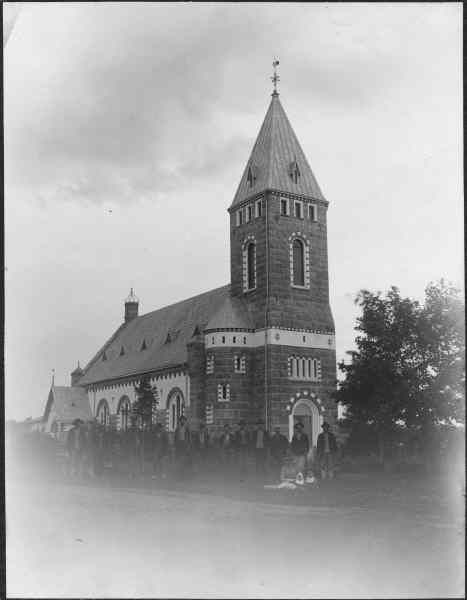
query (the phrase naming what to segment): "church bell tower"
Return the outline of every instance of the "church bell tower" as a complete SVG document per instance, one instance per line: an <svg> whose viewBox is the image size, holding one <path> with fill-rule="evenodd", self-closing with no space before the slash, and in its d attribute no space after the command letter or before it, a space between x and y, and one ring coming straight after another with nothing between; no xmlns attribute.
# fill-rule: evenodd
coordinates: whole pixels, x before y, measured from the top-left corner
<svg viewBox="0 0 467 600"><path fill-rule="evenodd" d="M265 331L263 355L257 362L264 365L264 385L262 391L267 426L279 424L286 429L293 421L284 421L286 413L293 414L296 397L319 393L321 405L328 405L327 419L333 423L336 413L331 391L335 390L336 372L334 323L329 300L327 237L327 219L328 203L320 188L279 98L275 60L273 81L274 87L270 103L230 208L231 272L231 294L245 301L257 332ZM317 437L319 419L316 412L311 437Z"/></svg>
<svg viewBox="0 0 467 600"><path fill-rule="evenodd" d="M328 203L325 199L283 108L275 85L270 105L248 161L230 209L231 261L231 278L232 294L244 298L251 306L257 327L279 326L333 332L334 324L329 303L327 240L327 217Z"/></svg>

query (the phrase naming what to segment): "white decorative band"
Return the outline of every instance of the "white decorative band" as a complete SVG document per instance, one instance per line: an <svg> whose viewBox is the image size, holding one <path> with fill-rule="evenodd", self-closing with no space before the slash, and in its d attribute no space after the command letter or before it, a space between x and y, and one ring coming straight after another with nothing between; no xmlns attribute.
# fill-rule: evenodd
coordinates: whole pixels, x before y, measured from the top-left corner
<svg viewBox="0 0 467 600"><path fill-rule="evenodd" d="M277 328L269 328L266 330L258 330L254 332L244 332L218 331L205 335L205 345L207 348L222 347L258 347L263 346L266 341L268 345L273 345L290 346L300 348L328 349L335 350L335 335L328 333L318 333Z"/></svg>

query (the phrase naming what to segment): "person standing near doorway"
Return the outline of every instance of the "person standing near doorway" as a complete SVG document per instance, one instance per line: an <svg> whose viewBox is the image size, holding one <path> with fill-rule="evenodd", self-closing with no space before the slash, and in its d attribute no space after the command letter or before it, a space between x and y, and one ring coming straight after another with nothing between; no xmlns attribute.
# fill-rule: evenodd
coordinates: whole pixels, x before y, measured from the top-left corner
<svg viewBox="0 0 467 600"><path fill-rule="evenodd" d="M337 444L335 436L331 431L330 425L326 422L323 422L322 426L323 432L319 434L317 441L317 454L321 472L322 479L330 478L331 480L334 476L335 457L337 453Z"/></svg>
<svg viewBox="0 0 467 600"><path fill-rule="evenodd" d="M276 426L273 434L270 440L270 455L274 470L280 473L283 462L286 455L289 444L287 439L280 431L280 427Z"/></svg>
<svg viewBox="0 0 467 600"><path fill-rule="evenodd" d="M308 437L304 432L304 428L302 423L299 422L294 424L294 433L290 444L290 448L295 461L296 474L301 473L305 478L307 466L307 455L309 451L309 441Z"/></svg>

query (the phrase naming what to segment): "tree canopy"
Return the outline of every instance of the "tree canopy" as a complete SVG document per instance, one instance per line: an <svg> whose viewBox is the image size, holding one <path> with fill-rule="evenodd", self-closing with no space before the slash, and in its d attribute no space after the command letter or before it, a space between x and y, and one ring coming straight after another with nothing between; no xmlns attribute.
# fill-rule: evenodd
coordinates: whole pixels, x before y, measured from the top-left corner
<svg viewBox="0 0 467 600"><path fill-rule="evenodd" d="M404 426L412 430L422 430L442 423L465 422L465 366L464 303L457 288L441 280L437 283L430 283L425 290L425 299L423 304L409 298L401 297L399 289L393 286L385 295L361 289L354 302L363 310L355 328L358 333L356 339L357 350L348 352L351 361L339 363L339 369L344 375L335 398L346 408L345 417L348 422L373 426L381 435L388 435L398 426Z"/></svg>

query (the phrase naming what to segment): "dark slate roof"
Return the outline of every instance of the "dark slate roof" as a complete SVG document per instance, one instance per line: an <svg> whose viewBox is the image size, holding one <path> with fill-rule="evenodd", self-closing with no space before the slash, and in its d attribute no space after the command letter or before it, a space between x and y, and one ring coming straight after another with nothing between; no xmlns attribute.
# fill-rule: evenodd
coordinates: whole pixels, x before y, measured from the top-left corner
<svg viewBox="0 0 467 600"><path fill-rule="evenodd" d="M216 313L212 317L209 321L206 327L206 331L220 329L253 329L254 327L252 320L249 315L246 303L239 298L233 297L229 295Z"/></svg>
<svg viewBox="0 0 467 600"><path fill-rule="evenodd" d="M87 393L83 388L79 387L53 386L50 391L43 419L46 422L53 407L58 419L62 422L70 423L75 419L79 418L83 420L89 420L92 416Z"/></svg>
<svg viewBox="0 0 467 600"><path fill-rule="evenodd" d="M187 343L192 339L197 326L202 333L210 319L230 296L230 284L140 316L120 326L114 334L84 369L84 374L79 382L80 386L127 376L154 371L179 365L187 361ZM147 349L142 350L144 340ZM104 352L107 360L101 360Z"/></svg>
<svg viewBox="0 0 467 600"><path fill-rule="evenodd" d="M270 105L252 151L231 206L232 208L250 196L268 189L273 189L310 197L319 200L325 200L308 162L282 106L278 95L273 95ZM289 167L295 160L298 165L300 173L299 183L294 183L289 174ZM254 168L256 179L252 188L248 182L248 174L250 165Z"/></svg>

